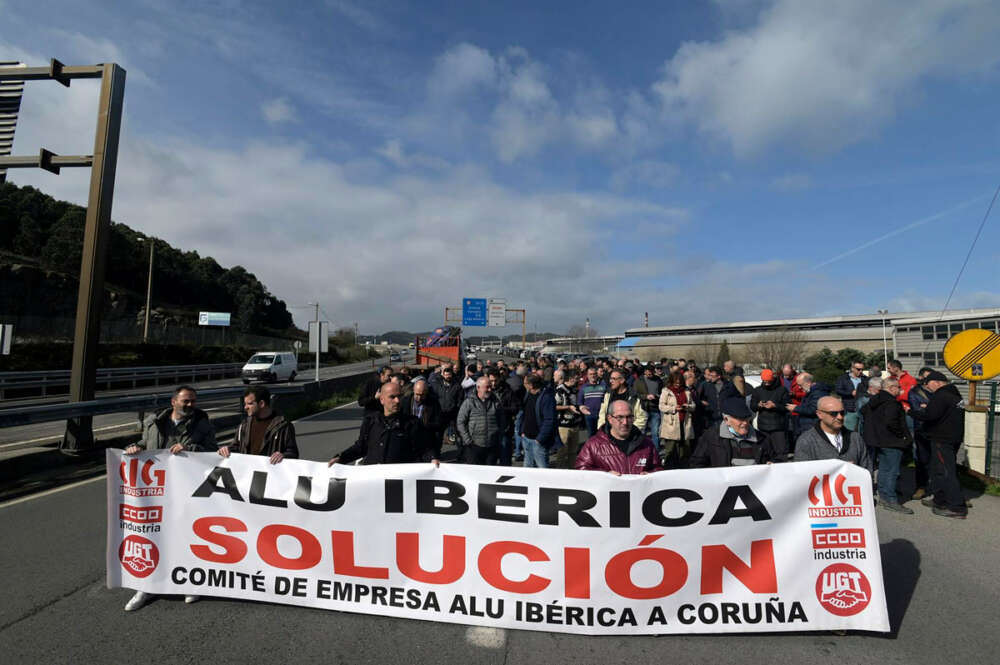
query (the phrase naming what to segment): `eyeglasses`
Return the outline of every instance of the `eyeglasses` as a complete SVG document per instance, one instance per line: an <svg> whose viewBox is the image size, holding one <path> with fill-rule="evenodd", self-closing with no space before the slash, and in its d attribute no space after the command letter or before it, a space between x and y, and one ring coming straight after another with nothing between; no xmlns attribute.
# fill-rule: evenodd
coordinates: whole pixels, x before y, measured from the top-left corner
<svg viewBox="0 0 1000 665"><path fill-rule="evenodd" d="M636 416L632 415L623 415L619 416L612 415L610 418L623 421L628 420L634 420Z"/></svg>
<svg viewBox="0 0 1000 665"><path fill-rule="evenodd" d="M846 412L845 410L834 411L824 410L820 410L820 412L825 413L831 416L836 417L838 416L843 417L845 416Z"/></svg>

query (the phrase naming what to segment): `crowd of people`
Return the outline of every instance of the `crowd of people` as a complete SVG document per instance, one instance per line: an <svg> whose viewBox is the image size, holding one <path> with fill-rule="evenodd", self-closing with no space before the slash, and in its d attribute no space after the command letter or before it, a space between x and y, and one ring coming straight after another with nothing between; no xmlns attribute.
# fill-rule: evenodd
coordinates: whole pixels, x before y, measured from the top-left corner
<svg viewBox="0 0 1000 665"><path fill-rule="evenodd" d="M358 403L365 412L356 442L328 463L440 463L443 449L455 447L455 463L588 470L624 475L687 468L735 466L829 459L846 460L871 472L881 507L902 514L913 514L905 501L918 499L938 516L965 519L969 508L958 482L956 456L964 438L964 403L958 390L939 372L925 366L914 378L894 359L884 375L880 368L853 362L831 387L787 363L780 370L764 369L755 388L732 361L704 368L683 359L641 363L637 360L558 360L540 356L507 364L506 360L468 363L461 372L452 364L418 368L382 368L362 386ZM218 445L208 415L196 407L197 391L189 385L176 388L170 407L146 419L141 440L125 449L127 456L154 449L218 453L223 458L235 453L266 456L273 465L299 456L293 424L273 408L267 386L247 387L243 400L245 417L231 443ZM912 451L917 490L902 498L897 486L904 459ZM128 612L147 604L152 594L137 592L124 607Z"/></svg>
<svg viewBox="0 0 1000 665"><path fill-rule="evenodd" d="M614 473L648 473L658 470L841 459L867 469L874 476L880 506L903 515L914 512L904 503L918 499L940 516L965 519L968 510L957 478L956 455L965 435L962 396L943 374L925 366L915 378L893 359L886 370L855 361L831 387L787 363L780 370L762 369L758 387L751 386L733 361L701 369L696 362L682 359L642 363L637 360L558 360L541 356L508 364L504 359L466 364L461 378L453 365L394 371L386 366L364 386L359 402L368 412L357 442L333 461L375 463L440 460L442 446L455 445L459 463L507 466L520 461L526 467L598 470ZM916 492L901 498L897 486L904 457L909 451L916 466ZM409 446L388 445L385 429L412 432Z"/></svg>

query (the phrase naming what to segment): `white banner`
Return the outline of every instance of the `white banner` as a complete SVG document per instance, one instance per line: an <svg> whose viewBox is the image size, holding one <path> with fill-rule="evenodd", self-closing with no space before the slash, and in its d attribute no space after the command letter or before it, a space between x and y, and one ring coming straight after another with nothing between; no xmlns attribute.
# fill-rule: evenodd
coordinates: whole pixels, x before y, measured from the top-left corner
<svg viewBox="0 0 1000 665"><path fill-rule="evenodd" d="M598 634L638 634L787 631L850 629L887 632L889 628L870 481L864 469L836 461L664 472L620 478L597 472L423 464L346 466L288 459L275 466L262 457L154 451L130 457L108 450L107 585L157 593L220 596L401 617L508 628Z"/></svg>

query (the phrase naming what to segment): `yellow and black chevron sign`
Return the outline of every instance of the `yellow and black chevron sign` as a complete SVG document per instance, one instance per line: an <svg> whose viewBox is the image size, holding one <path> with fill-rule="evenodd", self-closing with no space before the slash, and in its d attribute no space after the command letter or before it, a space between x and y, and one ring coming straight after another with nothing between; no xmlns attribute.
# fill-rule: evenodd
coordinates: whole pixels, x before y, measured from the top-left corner
<svg viewBox="0 0 1000 665"><path fill-rule="evenodd" d="M1000 335L984 329L969 329L956 334L948 340L943 351L945 365L958 377L972 381L983 381L988 380L1000 374Z"/></svg>

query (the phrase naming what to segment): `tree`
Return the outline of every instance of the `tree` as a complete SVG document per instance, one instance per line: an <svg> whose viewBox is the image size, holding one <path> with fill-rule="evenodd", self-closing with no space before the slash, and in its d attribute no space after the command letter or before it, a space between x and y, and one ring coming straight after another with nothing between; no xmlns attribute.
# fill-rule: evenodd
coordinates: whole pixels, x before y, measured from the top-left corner
<svg viewBox="0 0 1000 665"><path fill-rule="evenodd" d="M755 337L747 344L746 353L748 362L760 365L767 368L776 369L787 363L798 367L805 356L806 342L805 335L799 331L786 328L777 330L762 333Z"/></svg>
<svg viewBox="0 0 1000 665"><path fill-rule="evenodd" d="M50 269L73 275L79 274L82 257L82 250L85 226L85 213L81 207L68 212L54 224L50 230L49 238L41 252L41 259L43 264Z"/></svg>
<svg viewBox="0 0 1000 665"><path fill-rule="evenodd" d="M724 339L719 347L715 362L716 365L721 366L727 361L731 360L730 353L727 341Z"/></svg>

